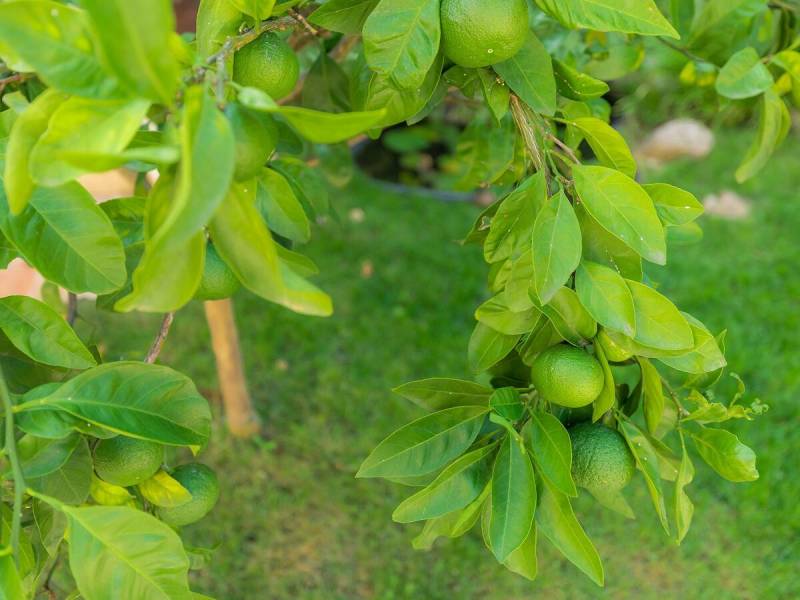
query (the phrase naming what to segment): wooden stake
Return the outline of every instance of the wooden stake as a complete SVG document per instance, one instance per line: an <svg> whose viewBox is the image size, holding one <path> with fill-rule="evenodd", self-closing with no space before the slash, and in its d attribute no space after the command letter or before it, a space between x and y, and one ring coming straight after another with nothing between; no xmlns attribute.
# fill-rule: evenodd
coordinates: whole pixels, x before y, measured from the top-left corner
<svg viewBox="0 0 800 600"><path fill-rule="evenodd" d="M205 313L211 335L213 349L215 356L220 387L228 429L236 437L248 437L257 433L260 425L258 417L252 407L245 377L237 330L235 322L232 299L204 302Z"/></svg>

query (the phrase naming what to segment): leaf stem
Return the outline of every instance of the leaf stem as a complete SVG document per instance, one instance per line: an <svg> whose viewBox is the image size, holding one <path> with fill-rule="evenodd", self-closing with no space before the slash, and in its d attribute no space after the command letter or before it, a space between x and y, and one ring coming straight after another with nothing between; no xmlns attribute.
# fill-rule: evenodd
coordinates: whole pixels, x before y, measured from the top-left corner
<svg viewBox="0 0 800 600"><path fill-rule="evenodd" d="M77 295L73 292L68 292L67 305L67 314L66 318L67 322L70 326L73 326L77 317L78 313L78 308Z"/></svg>
<svg viewBox="0 0 800 600"><path fill-rule="evenodd" d="M5 418L5 448L11 464L14 482L14 499L11 528L11 546L15 562L19 565L19 543L23 495L26 488L21 466L17 452L15 434L13 408L10 395L2 368L0 366L0 396L2 401Z"/></svg>

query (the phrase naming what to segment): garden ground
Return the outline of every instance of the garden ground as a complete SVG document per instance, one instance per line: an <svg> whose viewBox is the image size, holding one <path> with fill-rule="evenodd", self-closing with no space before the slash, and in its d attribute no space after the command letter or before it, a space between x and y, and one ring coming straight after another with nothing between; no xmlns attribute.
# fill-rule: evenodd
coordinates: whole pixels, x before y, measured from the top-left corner
<svg viewBox="0 0 800 600"><path fill-rule="evenodd" d="M607 584L601 591L543 540L539 541L539 580L531 583L502 569L484 548L478 531L458 540L439 542L430 553L414 552L409 543L420 527L393 524L391 510L411 490L376 480L355 480L353 474L368 451L388 433L418 414L420 410L388 391L397 384L429 376L468 377L465 348L473 323L471 312L485 296L485 267L476 248L457 245L477 212L475 207L389 193L362 178L334 195L333 202L341 217L317 228L307 253L322 267L318 283L333 296L337 313L329 320L298 316L241 291L235 300L250 388L265 427L263 439L232 440L220 426L202 460L214 467L223 483L223 497L211 516L188 533L196 545L220 545L208 567L194 576L196 588L221 599L379 600L473 600L611 598L800 598L800 529L798 461L799 454L800 324L800 142L791 139L756 180L738 187L731 176L749 140L725 133L708 160L678 162L645 177L678 184L702 196L728 187L754 201L749 218L735 221L703 216L704 242L672 250L667 268L652 269L649 276L685 310L703 319L715 332L726 326L729 367L748 382L750 399L757 395L772 408L755 423L738 423L734 430L758 452L761 478L754 484L734 484L721 480L697 459L698 475L688 491L696 505L694 525L680 548L665 538L650 506L643 481L638 476L629 492L639 520L630 522L579 497L575 508L604 560ZM191 375L205 394L216 399L216 377L201 305L195 303L179 315L160 360ZM140 358L158 327L158 316L94 314L87 304L82 310L104 344L106 359ZM353 209L363 210L363 220L348 217ZM725 381L718 391L730 393L733 381Z"/></svg>

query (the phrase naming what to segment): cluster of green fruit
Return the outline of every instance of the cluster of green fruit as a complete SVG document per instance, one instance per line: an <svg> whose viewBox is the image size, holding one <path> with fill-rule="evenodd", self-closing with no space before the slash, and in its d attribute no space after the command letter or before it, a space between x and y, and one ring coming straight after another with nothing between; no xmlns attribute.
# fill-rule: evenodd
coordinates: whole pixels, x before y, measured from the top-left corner
<svg viewBox="0 0 800 600"><path fill-rule="evenodd" d="M147 481L160 471L164 460L164 447L159 443L123 436L117 436L112 438L101 440L94 449L94 468L100 479L109 484L126 488L139 485ZM216 474L207 466L200 463L187 463L177 467L168 474L191 495L191 499L176 506L158 507L156 513L161 520L176 529L198 521L208 514L218 501L220 491Z"/></svg>

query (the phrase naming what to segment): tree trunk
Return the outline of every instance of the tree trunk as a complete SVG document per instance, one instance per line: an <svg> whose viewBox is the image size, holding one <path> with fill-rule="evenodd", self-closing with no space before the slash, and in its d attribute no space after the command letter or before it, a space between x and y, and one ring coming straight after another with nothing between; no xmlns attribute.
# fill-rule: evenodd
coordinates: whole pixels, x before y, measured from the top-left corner
<svg viewBox="0 0 800 600"><path fill-rule="evenodd" d="M227 425L230 432L237 437L249 437L259 431L259 419L252 407L250 396L247 387L231 298L221 300L204 302L206 317L210 331Z"/></svg>

